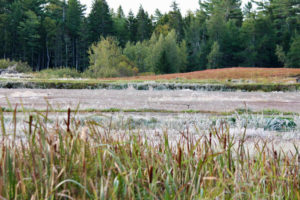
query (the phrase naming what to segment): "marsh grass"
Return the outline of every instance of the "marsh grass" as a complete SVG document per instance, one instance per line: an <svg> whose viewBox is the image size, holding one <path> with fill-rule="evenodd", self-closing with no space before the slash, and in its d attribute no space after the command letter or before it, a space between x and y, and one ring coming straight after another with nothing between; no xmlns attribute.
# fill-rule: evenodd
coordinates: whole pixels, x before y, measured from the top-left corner
<svg viewBox="0 0 300 200"><path fill-rule="evenodd" d="M218 127L211 128L208 135L204 134L197 138L188 130L178 133L179 139L173 141L166 131L162 133L158 133L153 137L144 135L140 132L128 129L114 134L110 126L104 127L94 121L86 121L84 125L77 121L74 113L69 110L64 122L58 121L53 125L48 124L48 112L26 113L28 117L27 124L20 133L16 131L18 124L16 118L18 112L13 113L12 132L7 129L4 122L5 115L0 109L1 123L0 166L0 199L300 199L299 148L295 146L295 153L274 150L267 147L267 141L258 141L252 154L247 150L245 132L241 138L236 138L230 135L228 126L225 122ZM24 138L18 138L21 134Z"/></svg>

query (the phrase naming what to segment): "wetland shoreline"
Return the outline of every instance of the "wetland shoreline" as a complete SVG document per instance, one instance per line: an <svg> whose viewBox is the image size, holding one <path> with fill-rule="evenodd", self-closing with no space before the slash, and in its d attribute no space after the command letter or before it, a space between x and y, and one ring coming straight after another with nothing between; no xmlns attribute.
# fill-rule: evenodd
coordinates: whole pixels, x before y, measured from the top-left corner
<svg viewBox="0 0 300 200"><path fill-rule="evenodd" d="M249 82L233 83L228 82L222 83L196 82L190 81L182 82L174 80L175 81L154 81L150 82L138 81L129 82L127 81L119 82L109 81L87 80L76 80L78 79L70 80L16 80L2 79L0 82L0 88L7 89L94 89L92 90L99 89L122 90L131 88L137 90L145 91L150 90L181 90L204 91L229 91L234 92L238 91L249 92L259 91L266 92L271 92L278 91L287 92L300 91L300 83L247 83Z"/></svg>

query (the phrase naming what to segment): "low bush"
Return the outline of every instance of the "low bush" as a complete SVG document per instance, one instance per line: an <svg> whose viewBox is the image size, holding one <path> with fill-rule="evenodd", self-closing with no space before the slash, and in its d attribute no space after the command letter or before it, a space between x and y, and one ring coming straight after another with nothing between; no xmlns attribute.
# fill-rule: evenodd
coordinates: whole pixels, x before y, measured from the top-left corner
<svg viewBox="0 0 300 200"><path fill-rule="evenodd" d="M94 45L92 45L89 51L90 67L86 70L85 75L89 77L96 78L103 78L120 77L133 76L138 74L138 69L133 62L129 60L126 56L122 54L122 49L118 45L118 41L114 38L109 37L107 38L102 38L101 41Z"/></svg>
<svg viewBox="0 0 300 200"><path fill-rule="evenodd" d="M68 68L59 68L55 69L49 69L43 70L37 73L36 76L37 78L41 78L45 79L50 78L78 78L82 77L82 74L74 69Z"/></svg>
<svg viewBox="0 0 300 200"><path fill-rule="evenodd" d="M10 67L16 66L16 69L15 70L20 73L27 73L32 72L32 70L30 66L25 62L17 61L12 61L8 59L1 59L0 62L0 69L6 69Z"/></svg>

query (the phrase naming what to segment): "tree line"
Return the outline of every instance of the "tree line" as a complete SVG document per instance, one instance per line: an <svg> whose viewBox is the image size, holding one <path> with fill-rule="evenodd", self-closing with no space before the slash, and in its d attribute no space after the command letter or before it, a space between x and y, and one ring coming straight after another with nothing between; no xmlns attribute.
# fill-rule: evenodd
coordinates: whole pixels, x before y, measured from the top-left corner
<svg viewBox="0 0 300 200"><path fill-rule="evenodd" d="M153 15L149 15L141 5L136 15L131 11L125 15L121 6L115 11L108 6L106 0L93 0L91 12L86 15L86 7L76 0L0 0L0 58L25 61L36 71L44 69L64 67L83 71L89 68L92 74L99 74L99 76L110 76L127 75L148 72L163 73L186 72L206 69L241 66L250 67L300 67L300 2L296 0L279 0L251 1L242 8L241 0L200 0L198 9L183 16L177 2L173 2L168 13L162 13L157 9Z"/></svg>

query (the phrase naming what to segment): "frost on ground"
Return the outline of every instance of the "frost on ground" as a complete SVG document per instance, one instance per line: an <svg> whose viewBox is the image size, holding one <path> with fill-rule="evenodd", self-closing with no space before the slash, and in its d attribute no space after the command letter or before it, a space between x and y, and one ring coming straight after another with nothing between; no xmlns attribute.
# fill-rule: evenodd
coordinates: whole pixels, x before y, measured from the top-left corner
<svg viewBox="0 0 300 200"><path fill-rule="evenodd" d="M152 90L144 91L139 91L132 88L125 90L56 90L0 89L0 106L6 108L10 105L14 106L21 103L23 107L45 110L49 104L55 109L65 109L70 108L74 110L79 106L80 109L95 109L97 110L115 108L124 109L150 109L174 111L184 111L189 110L204 111L227 112L242 108L247 108L253 111L270 110L274 109L285 112L296 112L300 113L300 93L294 92L285 93L281 92L266 93L262 92L217 92L182 90L166 91L156 91ZM160 113L96 113L94 114L79 114L72 117L80 124L79 128L83 128L90 122L94 122L100 125L98 128L101 133L108 133L113 134L117 137L124 137L128 134L135 133L144 138L147 138L154 143L166 133L170 139L171 143L175 144L181 140L184 134L188 134L195 141L207 136L214 131L214 128L220 129L220 127L226 128L230 136L234 137L239 141L244 135L250 151L254 151L257 146L265 145L269 148L282 149L286 152L291 151L295 152L295 146L300 148L300 119L298 115L285 116L281 115L245 114L242 115L236 114L229 116L223 116L204 114L180 113L182 114ZM63 127L65 126L64 119L67 117L65 113L47 114L47 126L55 128L56 124ZM17 117L18 121L17 132L22 133L28 129L28 125L29 113L19 113ZM12 134L14 126L12 113L5 113L5 124L8 131ZM41 120L45 120L46 113L37 114L33 113L34 116L39 116ZM18 133L18 137L22 139L27 138L23 135Z"/></svg>
<svg viewBox="0 0 300 200"><path fill-rule="evenodd" d="M218 92L200 91L184 90L140 91L134 89L120 90L57 90L53 89L43 90L35 89L31 90L25 89L0 89L0 105L3 107L8 107L7 98L12 105L23 103L24 108L45 109L49 103L53 108L60 109L65 109L70 108L74 110L80 103L80 109L108 109L112 108L121 109L133 109L137 110L144 109L149 109L175 111L183 111L190 110L210 112L228 112L245 107L253 111L272 110L276 110L284 112L296 112L300 113L300 92L273 92L269 93L261 92Z"/></svg>
<svg viewBox="0 0 300 200"><path fill-rule="evenodd" d="M177 114L155 113L98 113L96 114L73 114L72 118L79 126L76 128L84 130L93 124L97 124L96 128L99 134L112 135L121 140L134 133L139 137L141 137L155 145L167 134L170 144L174 146L185 138L188 138L194 142L201 141L204 137L208 137L212 136L212 141L216 140L217 135L213 133L222 133L227 134L231 137L235 138L236 143L234 145L238 146L238 142L245 138L245 143L250 153L254 153L255 149L264 147L284 152L296 152L296 147L300 147L300 116L291 116L288 118L284 118L276 116L248 115L217 116L204 114ZM47 127L55 129L56 126L65 127L66 114L59 113L53 114L49 114L45 122L45 113L36 114L32 113L34 117L33 128L36 120L44 120ZM22 133L28 129L28 121L30 113L18 114L17 119L17 132ZM269 125L270 118L274 119L287 120L296 124L290 127L282 126L281 129L273 130ZM5 114L5 126L11 137L13 134L14 127L13 118L13 114ZM26 139L26 135L20 133L17 138L21 139ZM89 132L82 131L87 135Z"/></svg>

